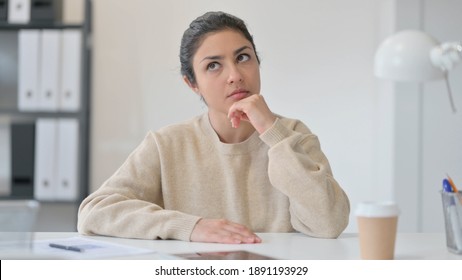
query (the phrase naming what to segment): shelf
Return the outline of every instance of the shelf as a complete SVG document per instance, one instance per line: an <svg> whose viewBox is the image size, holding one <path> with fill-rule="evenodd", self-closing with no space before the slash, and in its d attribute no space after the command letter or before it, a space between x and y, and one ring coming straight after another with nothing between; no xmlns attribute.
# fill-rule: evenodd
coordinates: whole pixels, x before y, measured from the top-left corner
<svg viewBox="0 0 462 280"><path fill-rule="evenodd" d="M40 204L49 204L68 205L74 205L81 202L79 201L81 200L72 200L68 201L58 200L37 200ZM30 200L36 200L33 196L8 196L0 195L0 201L9 201Z"/></svg>
<svg viewBox="0 0 462 280"><path fill-rule="evenodd" d="M0 173L0 186L10 186L0 194L0 200L17 199L32 199L35 195L35 189L32 196L30 190L31 186L35 188L35 178L50 176L54 178L57 184L67 186L68 182L72 182L72 191L76 183L77 194L61 192L59 196L50 192L49 197L43 196L52 205L63 203L78 203L88 195L89 167L89 154L91 70L91 46L89 42L91 34L91 0L85 0L85 17L83 23L71 24L59 22L43 22L35 21L23 24L12 24L5 21L0 22L0 133L1 141L0 152L8 157L0 156L0 168L7 166L6 178ZM57 31L52 33L82 35L79 40L72 36L63 41L68 42L63 48L64 44L56 44L56 40L46 42L52 42L55 50L61 48L74 50L70 55L62 56L69 58L78 53L82 57L75 60L80 62L79 72L80 86L79 85L80 102L78 106L63 106L57 111L23 111L18 109L19 100L18 95L19 71L19 35L23 29L34 30L40 30L53 29ZM37 171L37 166L64 171L51 173L41 170ZM21 184L30 189L23 191L14 188ZM53 141L48 141L44 135L56 135ZM30 155L42 160L41 165L36 162ZM68 68L68 78L76 74ZM78 107L78 111L63 111L63 108L73 109ZM55 176L65 176L65 180L58 181ZM10 184L5 185L1 180L12 180ZM41 58L40 62L48 63L50 59ZM46 58L51 57L54 52L48 51ZM44 152L39 156L30 150ZM39 141L30 135L41 136ZM13 156L13 146L11 142L16 143ZM25 159L17 154L29 156ZM31 134L40 130L41 134ZM43 32L38 32L40 36L44 36ZM58 134L59 129L65 133ZM14 166L12 158L16 158ZM42 145L37 149L38 142ZM36 73L38 78L44 78ZM28 164L33 163L32 169ZM78 29L82 32L73 32ZM15 142L11 140L14 135ZM48 163L49 158L54 159ZM54 151L52 156L49 151ZM30 45L37 47L35 43ZM65 65L76 64L74 62ZM55 143L48 146L47 143Z"/></svg>
<svg viewBox="0 0 462 280"><path fill-rule="evenodd" d="M25 24L13 24L6 22L0 22L0 30L11 30L32 29L79 29L84 27L84 25L82 24L68 24L49 22L32 22Z"/></svg>
<svg viewBox="0 0 462 280"><path fill-rule="evenodd" d="M84 113L82 109L77 112L53 111L20 111L16 109L0 109L0 117L5 116L9 116L16 117L20 116L37 118L48 117L78 117Z"/></svg>

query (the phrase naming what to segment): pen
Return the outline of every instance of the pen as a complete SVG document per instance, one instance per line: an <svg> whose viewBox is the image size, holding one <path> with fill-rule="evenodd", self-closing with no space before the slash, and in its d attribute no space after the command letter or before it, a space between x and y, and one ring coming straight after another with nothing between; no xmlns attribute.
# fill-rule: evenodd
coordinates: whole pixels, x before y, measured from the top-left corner
<svg viewBox="0 0 462 280"><path fill-rule="evenodd" d="M452 188L453 192L457 193L458 191L458 190L455 185L451 177L447 174L448 181Z"/></svg>
<svg viewBox="0 0 462 280"><path fill-rule="evenodd" d="M82 252L85 250L76 246L68 246L60 244L52 243L50 243L49 246L55 248L66 250L78 252Z"/></svg>
<svg viewBox="0 0 462 280"><path fill-rule="evenodd" d="M449 179L444 179L443 182L443 189L445 192L449 192L449 193L453 192L453 190L448 180Z"/></svg>
<svg viewBox="0 0 462 280"><path fill-rule="evenodd" d="M458 190L454 182L451 177L447 174L447 179L444 179L443 182L443 189L448 192L454 192L456 198L457 196L460 203L461 206L462 204L462 195L460 195Z"/></svg>

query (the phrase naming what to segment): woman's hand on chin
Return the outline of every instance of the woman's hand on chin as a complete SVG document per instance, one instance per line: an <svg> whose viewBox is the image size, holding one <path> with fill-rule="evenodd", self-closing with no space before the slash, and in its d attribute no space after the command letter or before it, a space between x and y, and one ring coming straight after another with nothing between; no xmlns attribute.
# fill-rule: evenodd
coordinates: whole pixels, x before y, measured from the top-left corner
<svg viewBox="0 0 462 280"><path fill-rule="evenodd" d="M232 127L236 128L239 127L241 121L246 121L250 122L260 135L272 126L276 119L276 116L271 112L266 103L262 95L258 94L255 94L248 97L238 101L233 104L230 108L228 112L228 118L230 119Z"/></svg>

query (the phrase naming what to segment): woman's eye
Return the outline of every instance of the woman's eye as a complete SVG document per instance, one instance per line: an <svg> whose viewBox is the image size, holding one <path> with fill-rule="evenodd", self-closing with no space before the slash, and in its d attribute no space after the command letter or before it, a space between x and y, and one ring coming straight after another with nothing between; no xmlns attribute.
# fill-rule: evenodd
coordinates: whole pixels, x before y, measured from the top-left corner
<svg viewBox="0 0 462 280"><path fill-rule="evenodd" d="M240 62L244 62L250 60L250 56L247 54L240 54L239 56L238 54L237 61Z"/></svg>
<svg viewBox="0 0 462 280"><path fill-rule="evenodd" d="M217 70L219 67L220 66L219 63L215 62L213 62L207 65L207 70L212 71Z"/></svg>

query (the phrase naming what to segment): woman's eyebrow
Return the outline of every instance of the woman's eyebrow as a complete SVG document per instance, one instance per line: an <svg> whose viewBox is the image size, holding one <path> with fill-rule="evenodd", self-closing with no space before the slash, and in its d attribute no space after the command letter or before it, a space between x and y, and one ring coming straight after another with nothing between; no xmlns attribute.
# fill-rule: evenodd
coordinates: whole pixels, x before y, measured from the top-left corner
<svg viewBox="0 0 462 280"><path fill-rule="evenodd" d="M215 55L213 56L208 56L203 58L200 62L201 63L205 60L221 60L225 57L221 55ZM243 46L234 51L233 54L236 55L240 53L244 50L247 49L251 49L251 47L247 46Z"/></svg>
<svg viewBox="0 0 462 280"><path fill-rule="evenodd" d="M216 55L214 56L208 56L202 59L200 62L201 63L206 60L219 60L223 59L224 56Z"/></svg>
<svg viewBox="0 0 462 280"><path fill-rule="evenodd" d="M244 50L247 49L252 49L248 46L245 46L241 47L234 51L234 55L236 55L240 53Z"/></svg>

